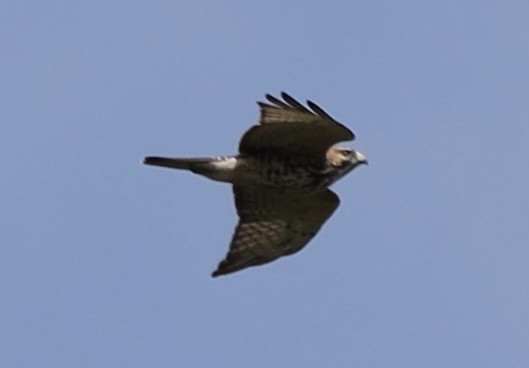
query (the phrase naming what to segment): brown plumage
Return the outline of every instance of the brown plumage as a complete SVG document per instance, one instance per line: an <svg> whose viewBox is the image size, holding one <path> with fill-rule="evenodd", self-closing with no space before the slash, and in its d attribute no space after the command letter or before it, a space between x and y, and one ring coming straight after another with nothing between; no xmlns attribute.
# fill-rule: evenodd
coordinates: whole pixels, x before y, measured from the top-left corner
<svg viewBox="0 0 529 368"><path fill-rule="evenodd" d="M252 127L241 138L238 155L206 158L179 158L145 157L144 164L188 170L215 180L233 184L235 203L240 220L235 230L228 254L213 273L214 277L270 262L282 256L293 254L303 248L340 204L338 196L326 188L359 165L368 163L366 157L357 151L332 146L338 142L352 140L356 137L349 129L329 116L325 111L312 102L307 101L308 109L283 91L281 100L266 94L267 103L258 101L260 109L260 123Z"/></svg>

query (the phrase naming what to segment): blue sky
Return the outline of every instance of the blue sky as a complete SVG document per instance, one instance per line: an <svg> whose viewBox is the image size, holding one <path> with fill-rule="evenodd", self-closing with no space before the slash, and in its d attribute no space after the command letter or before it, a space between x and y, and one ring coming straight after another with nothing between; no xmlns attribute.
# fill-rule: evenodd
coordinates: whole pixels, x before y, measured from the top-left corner
<svg viewBox="0 0 529 368"><path fill-rule="evenodd" d="M529 163L529 3L522 1L372 1L302 2L46 1L4 1L0 6L1 55L0 124L1 177L0 182L0 366L5 367L473 367L525 367L529 358ZM187 173L145 167L139 163L144 155L204 156L235 153L240 135L257 120L257 100L284 90L300 100L312 99L358 134L353 146L368 155L370 167L362 167L333 186L343 203L310 244L297 255L218 279L209 276L226 251L236 220L230 187Z"/></svg>

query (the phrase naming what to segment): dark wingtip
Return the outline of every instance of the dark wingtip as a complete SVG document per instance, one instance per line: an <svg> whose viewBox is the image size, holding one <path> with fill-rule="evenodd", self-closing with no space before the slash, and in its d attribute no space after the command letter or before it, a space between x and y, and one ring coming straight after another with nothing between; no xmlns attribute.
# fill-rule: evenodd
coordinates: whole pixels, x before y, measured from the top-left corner
<svg viewBox="0 0 529 368"><path fill-rule="evenodd" d="M267 93L266 95L265 93L265 99L269 102L275 104L277 104L277 98L276 98L272 95ZM262 104L266 105L268 104L264 103Z"/></svg>
<svg viewBox="0 0 529 368"><path fill-rule="evenodd" d="M216 278L223 275L230 273L230 271L226 272L226 270L221 270L221 269L220 265L215 271L211 273L211 277L214 278Z"/></svg>
<svg viewBox="0 0 529 368"><path fill-rule="evenodd" d="M356 139L356 135L349 128L342 124L337 121L318 105L308 99L307 104L312 111L318 115L325 118L330 120L346 129L350 135L350 140L352 140Z"/></svg>
<svg viewBox="0 0 529 368"><path fill-rule="evenodd" d="M221 261L218 266L216 270L212 272L211 277L216 278L216 277L234 273L240 270L241 270L241 268L233 267L233 265L230 265L228 261L226 259L222 261Z"/></svg>
<svg viewBox="0 0 529 368"><path fill-rule="evenodd" d="M291 99L293 98L286 92L284 91L281 91L281 96L284 100Z"/></svg>

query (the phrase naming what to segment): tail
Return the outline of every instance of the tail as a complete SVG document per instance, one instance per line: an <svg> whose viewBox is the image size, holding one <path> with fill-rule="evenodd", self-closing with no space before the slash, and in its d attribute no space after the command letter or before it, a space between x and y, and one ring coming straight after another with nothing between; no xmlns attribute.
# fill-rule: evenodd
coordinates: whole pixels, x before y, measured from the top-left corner
<svg viewBox="0 0 529 368"><path fill-rule="evenodd" d="M213 180L224 182L232 182L234 170L237 161L234 156L228 156L226 157L192 158L177 158L155 157L145 157L143 161L144 164L183 170L188 170L194 173L205 176Z"/></svg>
<svg viewBox="0 0 529 368"><path fill-rule="evenodd" d="M143 161L144 164L169 168L185 170L194 171L192 172L200 171L200 168L205 168L209 165L216 160L213 158L178 158L156 157L145 157Z"/></svg>

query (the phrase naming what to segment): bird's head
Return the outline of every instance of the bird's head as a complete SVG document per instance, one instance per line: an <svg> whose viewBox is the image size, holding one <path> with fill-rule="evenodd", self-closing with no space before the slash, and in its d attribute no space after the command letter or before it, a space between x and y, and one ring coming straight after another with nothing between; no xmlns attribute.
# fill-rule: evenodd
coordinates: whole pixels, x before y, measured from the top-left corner
<svg viewBox="0 0 529 368"><path fill-rule="evenodd" d="M327 152L326 157L329 165L336 170L340 171L340 177L346 174L352 170L360 165L368 165L367 157L359 151L353 149L338 147L331 147Z"/></svg>

